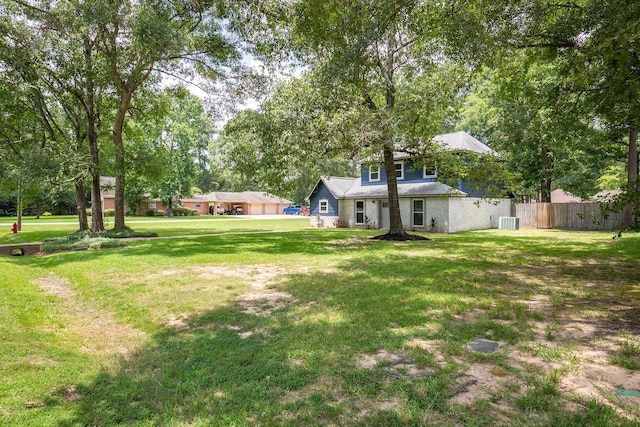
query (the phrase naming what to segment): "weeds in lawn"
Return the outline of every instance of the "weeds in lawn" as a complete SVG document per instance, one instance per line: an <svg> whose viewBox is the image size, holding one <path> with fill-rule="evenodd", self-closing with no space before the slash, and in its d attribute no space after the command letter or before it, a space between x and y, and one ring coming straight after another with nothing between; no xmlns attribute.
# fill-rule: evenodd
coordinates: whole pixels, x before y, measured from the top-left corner
<svg viewBox="0 0 640 427"><path fill-rule="evenodd" d="M640 339L635 336L627 336L625 340L620 345L619 349L611 358L611 362L615 364L633 371L640 370Z"/></svg>

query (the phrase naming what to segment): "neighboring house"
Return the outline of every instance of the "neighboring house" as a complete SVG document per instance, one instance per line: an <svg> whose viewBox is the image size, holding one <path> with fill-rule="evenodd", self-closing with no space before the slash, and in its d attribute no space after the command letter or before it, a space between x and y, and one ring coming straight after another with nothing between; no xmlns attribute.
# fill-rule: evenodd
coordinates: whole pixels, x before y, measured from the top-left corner
<svg viewBox="0 0 640 427"><path fill-rule="evenodd" d="M592 196L588 199L583 199L580 197L567 192L561 189L556 189L551 192L551 203L577 203L598 202L602 202L615 196L621 193L619 190L608 190L602 191Z"/></svg>
<svg viewBox="0 0 640 427"><path fill-rule="evenodd" d="M229 212L241 213L245 215L258 215L277 214L282 212L284 208L289 206L293 202L268 193L252 191L244 192L214 192L203 195L195 195L190 198L183 199L176 206L194 209L201 215L217 215L220 207L220 212ZM113 188L116 180L111 177L101 177L101 183L103 188L102 195L103 209L115 209L115 192ZM138 213L143 214L149 210L158 210L167 211L159 198L148 198L138 208Z"/></svg>
<svg viewBox="0 0 640 427"><path fill-rule="evenodd" d="M485 200L481 191L472 189L466 182L458 181L456 189L438 181L437 172L427 167L416 167L410 156L403 153L396 153L395 160L401 216L404 227L409 230L448 233L479 229L498 228L499 216L511 216L511 199ZM386 174L383 166L361 166L361 176L357 178L331 177L321 177L309 196L311 212L311 225L315 227L336 227L341 226L383 229L388 229L390 222ZM452 151L469 151L481 154L495 154L491 149L464 131L437 136L433 139Z"/></svg>

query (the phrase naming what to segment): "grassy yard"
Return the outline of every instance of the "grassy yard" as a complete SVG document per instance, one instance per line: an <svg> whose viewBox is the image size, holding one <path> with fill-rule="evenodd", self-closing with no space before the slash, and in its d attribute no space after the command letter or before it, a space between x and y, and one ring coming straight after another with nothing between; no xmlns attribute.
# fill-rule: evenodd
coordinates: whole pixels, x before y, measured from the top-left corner
<svg viewBox="0 0 640 427"><path fill-rule="evenodd" d="M307 229L308 222L286 220L217 222L139 223L135 231L157 231L160 235L193 234L191 238L131 241L130 247L29 257L0 257L0 425L40 426L113 425L168 426L338 425L387 426L511 425L580 426L638 425L640 414L640 328L640 235L630 233L612 241L612 232L513 231L495 230L432 236L434 240L401 243L369 240L377 232ZM479 354L466 347L475 337L499 342L496 353ZM234 235L233 230L251 232L270 230L280 232ZM1 244L10 240L0 232Z"/></svg>
<svg viewBox="0 0 640 427"><path fill-rule="evenodd" d="M197 217L176 217L172 218L156 217L132 217L126 219L126 225L139 232L152 231L162 237L175 236L217 234L226 233L283 231L302 230L309 227L309 217L293 216L283 219L248 219L242 216L199 216ZM16 218L0 218L0 244L38 242L44 239L68 235L78 230L78 222L76 216L50 216L37 219L30 217L24 218L22 231L16 234L11 233L11 226ZM113 228L113 218L105 217L106 229Z"/></svg>

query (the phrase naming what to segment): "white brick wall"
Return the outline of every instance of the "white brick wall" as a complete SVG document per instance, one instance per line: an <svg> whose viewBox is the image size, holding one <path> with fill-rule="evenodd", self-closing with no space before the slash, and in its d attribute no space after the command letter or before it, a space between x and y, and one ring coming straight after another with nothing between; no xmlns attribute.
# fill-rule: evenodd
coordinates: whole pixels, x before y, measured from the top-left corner
<svg viewBox="0 0 640 427"><path fill-rule="evenodd" d="M510 216L511 204L511 199L489 200L485 200L478 198L450 198L449 224L449 228L448 232L452 233L464 231L484 229L497 228L500 216Z"/></svg>

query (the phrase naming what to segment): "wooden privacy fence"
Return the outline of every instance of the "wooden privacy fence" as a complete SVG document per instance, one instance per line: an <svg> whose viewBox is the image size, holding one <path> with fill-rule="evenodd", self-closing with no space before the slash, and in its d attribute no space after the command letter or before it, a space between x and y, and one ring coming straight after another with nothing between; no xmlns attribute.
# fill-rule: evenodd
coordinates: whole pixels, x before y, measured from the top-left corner
<svg viewBox="0 0 640 427"><path fill-rule="evenodd" d="M527 228L585 230L614 230L619 229L622 225L623 216L622 212L614 213L610 213L607 219L602 217L600 203L520 203L514 205L515 211L515 216L520 218L520 228Z"/></svg>

